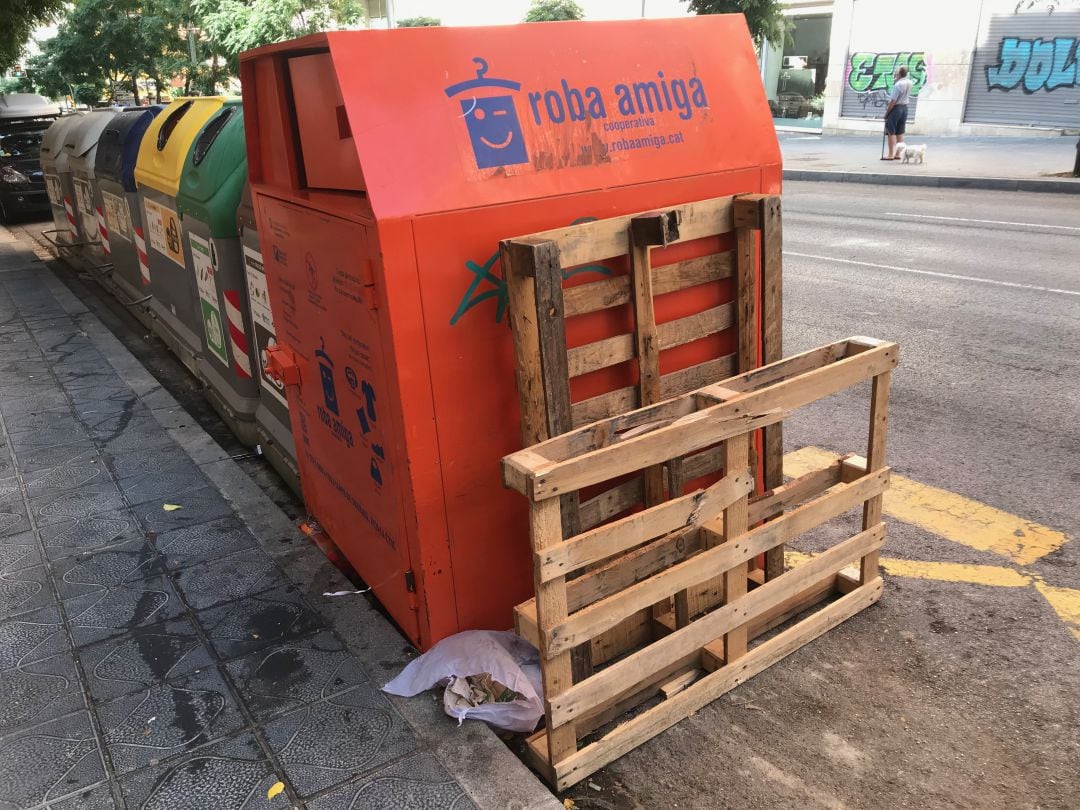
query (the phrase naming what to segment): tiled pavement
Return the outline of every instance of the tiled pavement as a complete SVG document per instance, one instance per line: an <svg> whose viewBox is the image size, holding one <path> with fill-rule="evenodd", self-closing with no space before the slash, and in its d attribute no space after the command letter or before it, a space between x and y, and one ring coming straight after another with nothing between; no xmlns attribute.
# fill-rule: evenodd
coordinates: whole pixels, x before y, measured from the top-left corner
<svg viewBox="0 0 1080 810"><path fill-rule="evenodd" d="M323 605L331 623L313 605L329 574L298 551L275 549L265 536L281 528L266 522L261 540L218 485L229 463L206 444L200 459L198 434L183 449L153 407L161 392L148 383L140 393L116 370L134 358L102 353L95 316L63 302L66 291L25 245L5 239L0 226L0 808L346 808L471 808L479 789L465 790L433 752L469 757L472 744L490 752L474 729L446 738L450 723L432 707L391 703L377 687L404 662L404 643L366 603ZM535 793L503 806L536 807ZM370 653L362 660L351 653L342 639ZM280 781L285 789L271 799L267 791ZM291 568L324 572L290 577ZM407 722L402 712L420 712Z"/></svg>

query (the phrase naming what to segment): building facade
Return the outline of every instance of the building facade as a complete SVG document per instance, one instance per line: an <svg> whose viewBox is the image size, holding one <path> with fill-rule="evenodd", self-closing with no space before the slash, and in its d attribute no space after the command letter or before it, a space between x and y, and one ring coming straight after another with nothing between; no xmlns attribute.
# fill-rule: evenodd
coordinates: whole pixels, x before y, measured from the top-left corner
<svg viewBox="0 0 1080 810"><path fill-rule="evenodd" d="M908 128L912 134L1055 134L1080 130L1080 4L1064 0L1051 13L1044 4L1018 13L1016 0L835 0L830 2L795 1L784 4L792 24L790 38L781 46L766 42L761 49L761 72L777 127L842 132L879 131L896 69L906 65L914 82Z"/></svg>

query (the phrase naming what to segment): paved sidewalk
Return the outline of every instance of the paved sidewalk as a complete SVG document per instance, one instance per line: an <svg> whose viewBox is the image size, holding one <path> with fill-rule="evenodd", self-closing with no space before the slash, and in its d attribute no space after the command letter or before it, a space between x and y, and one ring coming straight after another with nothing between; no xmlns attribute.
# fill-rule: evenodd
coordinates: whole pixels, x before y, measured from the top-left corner
<svg viewBox="0 0 1080 810"><path fill-rule="evenodd" d="M472 723L457 729L434 698L388 699L378 688L410 659L411 648L364 597L326 599L321 594L351 586L32 251L0 226L0 630L0 808L266 808L562 807L486 727Z"/></svg>
<svg viewBox="0 0 1080 810"><path fill-rule="evenodd" d="M892 184L1068 192L1080 193L1080 178L1054 176L1072 170L1075 161L1077 138L1073 136L1046 138L907 136L908 143L928 145L924 164L904 164L899 161L882 161L881 135L808 135L800 133L778 133L783 155L785 180L828 180Z"/></svg>

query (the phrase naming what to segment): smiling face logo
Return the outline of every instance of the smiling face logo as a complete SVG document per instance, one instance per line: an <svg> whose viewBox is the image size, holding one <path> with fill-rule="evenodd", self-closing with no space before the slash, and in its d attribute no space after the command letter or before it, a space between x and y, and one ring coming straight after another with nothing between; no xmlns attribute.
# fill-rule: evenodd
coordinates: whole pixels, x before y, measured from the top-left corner
<svg viewBox="0 0 1080 810"><path fill-rule="evenodd" d="M461 96L460 105L466 124L478 168L482 169L527 163L528 159L521 128L513 97L509 94L480 96L479 92L490 92L494 87L516 91L520 89L520 83L510 80L487 77L488 64L483 58L474 58L473 62L478 66L476 78L461 82L445 89L447 97Z"/></svg>

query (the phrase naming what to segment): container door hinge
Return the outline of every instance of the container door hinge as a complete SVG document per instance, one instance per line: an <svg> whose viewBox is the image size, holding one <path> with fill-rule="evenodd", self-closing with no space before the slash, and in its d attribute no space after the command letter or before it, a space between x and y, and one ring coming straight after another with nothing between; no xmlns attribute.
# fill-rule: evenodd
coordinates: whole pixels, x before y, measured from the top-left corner
<svg viewBox="0 0 1080 810"><path fill-rule="evenodd" d="M418 610L418 605L416 597L416 584L414 572L410 569L404 572L404 576L405 584L408 596L408 603L411 610Z"/></svg>

